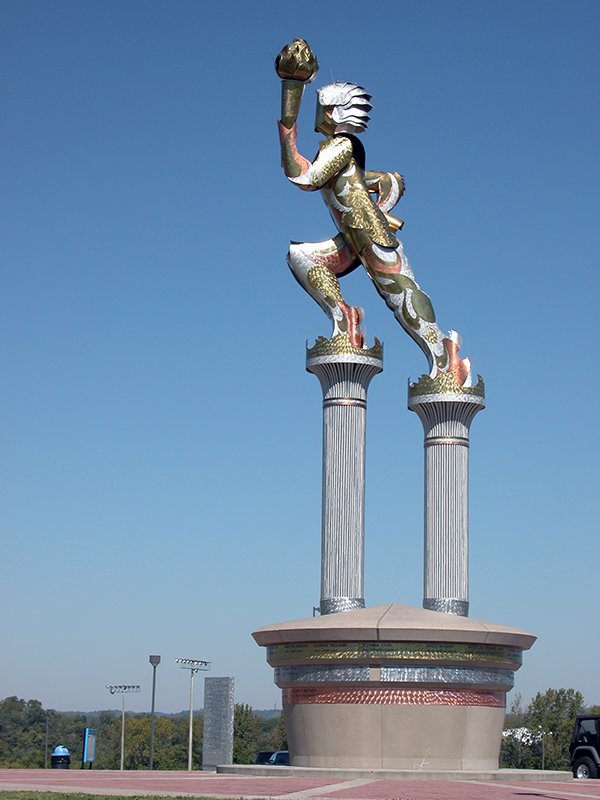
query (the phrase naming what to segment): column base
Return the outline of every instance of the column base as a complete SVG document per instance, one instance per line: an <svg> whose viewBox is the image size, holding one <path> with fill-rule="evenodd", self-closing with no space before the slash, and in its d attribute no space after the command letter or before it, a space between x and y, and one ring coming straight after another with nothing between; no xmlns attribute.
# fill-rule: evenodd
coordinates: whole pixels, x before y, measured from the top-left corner
<svg viewBox="0 0 600 800"><path fill-rule="evenodd" d="M423 608L428 610L468 617L469 605L468 601L455 598L425 598L423 601Z"/></svg>
<svg viewBox="0 0 600 800"><path fill-rule="evenodd" d="M319 610L321 615L337 613L365 608L365 602L362 598L337 597L331 598L321 599Z"/></svg>

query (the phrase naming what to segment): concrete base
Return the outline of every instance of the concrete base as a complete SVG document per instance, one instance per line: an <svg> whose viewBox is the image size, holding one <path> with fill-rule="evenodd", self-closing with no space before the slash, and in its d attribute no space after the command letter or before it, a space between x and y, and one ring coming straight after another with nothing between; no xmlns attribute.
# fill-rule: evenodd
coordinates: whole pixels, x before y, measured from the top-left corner
<svg viewBox="0 0 600 800"><path fill-rule="evenodd" d="M217 765L217 773L233 775L269 777L287 777L343 780L366 779L376 780L471 781L485 782L489 781L510 783L521 782L573 782L571 771L528 770L510 769L480 770L404 770L378 769L374 770L345 768L341 769L254 765Z"/></svg>
<svg viewBox="0 0 600 800"><path fill-rule="evenodd" d="M292 766L408 770L497 770L505 708L430 705L320 704L283 705Z"/></svg>
<svg viewBox="0 0 600 800"><path fill-rule="evenodd" d="M275 668L275 681L281 690L292 767L379 770L497 770L505 708L505 695L513 686L513 672L521 666L522 652L533 644L535 637L523 630L434 611L393 604L266 626L252 634L259 645L267 647L267 662Z"/></svg>

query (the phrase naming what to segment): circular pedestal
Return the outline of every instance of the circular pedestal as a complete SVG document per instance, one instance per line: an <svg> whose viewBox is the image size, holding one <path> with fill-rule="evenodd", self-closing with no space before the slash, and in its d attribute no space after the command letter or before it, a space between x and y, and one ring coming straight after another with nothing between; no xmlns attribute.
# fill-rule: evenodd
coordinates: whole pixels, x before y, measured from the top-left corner
<svg viewBox="0 0 600 800"><path fill-rule="evenodd" d="M284 712L289 745L293 766L342 768L434 770L439 769L497 769L505 709L499 708L436 705L358 704L284 704Z"/></svg>
<svg viewBox="0 0 600 800"><path fill-rule="evenodd" d="M281 688L291 762L293 766L383 769L497 769L506 694L513 686L514 672L522 664L522 652L532 645L536 637L521 630L442 613L393 604L263 627L253 634L258 644L267 647L267 661L274 667L276 684Z"/></svg>

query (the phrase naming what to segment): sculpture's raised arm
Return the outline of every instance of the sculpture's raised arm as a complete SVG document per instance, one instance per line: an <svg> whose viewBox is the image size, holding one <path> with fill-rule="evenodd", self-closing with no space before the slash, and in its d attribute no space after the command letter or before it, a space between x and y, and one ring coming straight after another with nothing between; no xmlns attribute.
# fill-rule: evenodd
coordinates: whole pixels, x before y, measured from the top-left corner
<svg viewBox="0 0 600 800"><path fill-rule="evenodd" d="M297 132L297 120L306 84L314 80L318 71L318 63L309 45L303 39L295 39L292 43L282 49L275 62L276 71L282 79L281 119L279 125L282 166L287 177L295 183L311 172L311 162L298 153L296 146ZM313 176L311 175L298 183L303 189L310 190L321 188L313 184Z"/></svg>

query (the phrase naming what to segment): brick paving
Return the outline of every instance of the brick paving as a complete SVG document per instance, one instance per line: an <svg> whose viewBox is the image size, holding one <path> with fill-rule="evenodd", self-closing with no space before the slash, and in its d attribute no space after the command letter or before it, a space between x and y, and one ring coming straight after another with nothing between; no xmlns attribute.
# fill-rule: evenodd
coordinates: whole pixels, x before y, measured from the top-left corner
<svg viewBox="0 0 600 800"><path fill-rule="evenodd" d="M351 780L307 777L222 775L210 772L177 772L62 770L5 770L0 770L0 800L2 791L17 790L31 791L34 800L36 791L55 791L139 797L148 795L229 798L275 798L279 800L316 800L323 798L334 800L600 800L600 781L536 782L392 780L362 778Z"/></svg>

